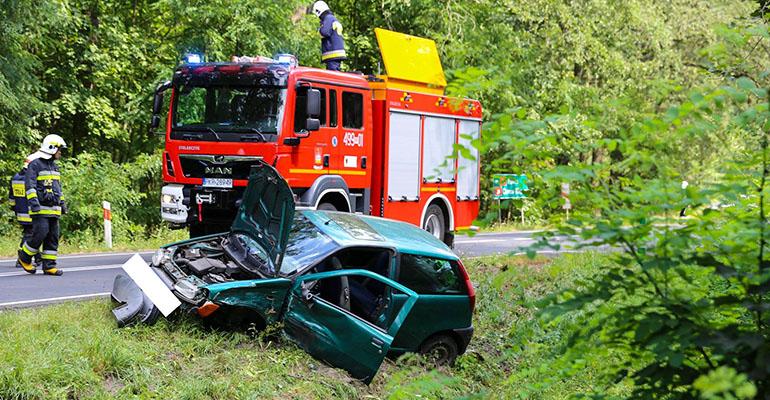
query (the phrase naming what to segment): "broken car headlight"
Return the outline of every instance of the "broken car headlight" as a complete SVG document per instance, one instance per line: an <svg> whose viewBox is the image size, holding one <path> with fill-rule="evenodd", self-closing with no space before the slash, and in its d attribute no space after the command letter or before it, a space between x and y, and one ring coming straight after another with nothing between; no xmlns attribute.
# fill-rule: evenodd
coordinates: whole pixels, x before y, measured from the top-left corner
<svg viewBox="0 0 770 400"><path fill-rule="evenodd" d="M174 286L174 290L181 296L189 302L196 303L196 298L199 293L199 288L194 284L186 280L179 280Z"/></svg>
<svg viewBox="0 0 770 400"><path fill-rule="evenodd" d="M166 249L160 248L162 249L157 250L155 254L152 257L152 266L158 267L162 265L168 259L167 254L168 254Z"/></svg>

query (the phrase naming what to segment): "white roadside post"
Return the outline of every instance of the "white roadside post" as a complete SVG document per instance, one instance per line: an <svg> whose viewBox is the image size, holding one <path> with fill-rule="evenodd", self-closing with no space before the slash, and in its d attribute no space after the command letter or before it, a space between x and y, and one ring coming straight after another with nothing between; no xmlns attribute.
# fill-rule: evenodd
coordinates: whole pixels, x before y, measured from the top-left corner
<svg viewBox="0 0 770 400"><path fill-rule="evenodd" d="M562 207L566 212L566 218L569 219L569 211L571 208L571 203L569 197L570 192L570 188L569 183L562 183L561 188L561 198L562 196L565 202Z"/></svg>
<svg viewBox="0 0 770 400"><path fill-rule="evenodd" d="M108 248L112 248L112 236L111 213L111 206L109 202L103 201L102 205L103 205L104 230L104 237L105 243Z"/></svg>

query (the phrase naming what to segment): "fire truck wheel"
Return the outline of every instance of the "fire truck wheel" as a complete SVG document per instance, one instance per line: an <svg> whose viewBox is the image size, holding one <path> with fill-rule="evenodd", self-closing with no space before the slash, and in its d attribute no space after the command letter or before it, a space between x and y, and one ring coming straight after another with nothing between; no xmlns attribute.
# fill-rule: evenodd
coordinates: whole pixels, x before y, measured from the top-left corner
<svg viewBox="0 0 770 400"><path fill-rule="evenodd" d="M427 209L424 221L423 222L423 229L431 234L443 242L446 230L445 225L444 215L440 207L435 204L431 204Z"/></svg>
<svg viewBox="0 0 770 400"><path fill-rule="evenodd" d="M337 209L333 204L329 203L320 203L317 208L317 210L332 211L337 211Z"/></svg>

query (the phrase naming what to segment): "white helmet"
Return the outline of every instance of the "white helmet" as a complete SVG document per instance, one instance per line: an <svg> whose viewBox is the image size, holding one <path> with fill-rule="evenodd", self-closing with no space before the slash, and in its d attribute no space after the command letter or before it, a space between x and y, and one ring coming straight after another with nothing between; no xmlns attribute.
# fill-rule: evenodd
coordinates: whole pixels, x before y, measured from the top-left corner
<svg viewBox="0 0 770 400"><path fill-rule="evenodd" d="M67 148L66 144L64 140L61 136L54 134L50 134L44 138L39 151L49 155L53 155L61 148Z"/></svg>
<svg viewBox="0 0 770 400"><path fill-rule="evenodd" d="M312 11L316 16L320 18L322 14L330 9L328 5L325 1L315 1L312 7Z"/></svg>

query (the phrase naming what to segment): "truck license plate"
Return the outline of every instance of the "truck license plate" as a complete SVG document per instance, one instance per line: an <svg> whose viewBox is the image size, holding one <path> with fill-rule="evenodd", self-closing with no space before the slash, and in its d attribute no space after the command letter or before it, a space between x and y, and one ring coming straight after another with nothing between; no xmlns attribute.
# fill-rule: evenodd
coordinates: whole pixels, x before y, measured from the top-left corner
<svg viewBox="0 0 770 400"><path fill-rule="evenodd" d="M203 187L228 188L233 188L233 180L228 178L203 178Z"/></svg>

